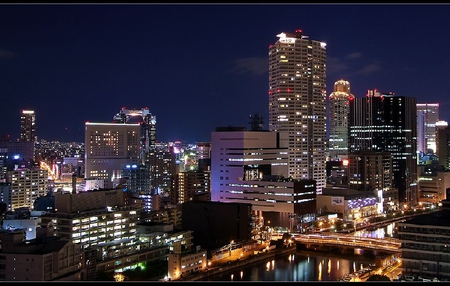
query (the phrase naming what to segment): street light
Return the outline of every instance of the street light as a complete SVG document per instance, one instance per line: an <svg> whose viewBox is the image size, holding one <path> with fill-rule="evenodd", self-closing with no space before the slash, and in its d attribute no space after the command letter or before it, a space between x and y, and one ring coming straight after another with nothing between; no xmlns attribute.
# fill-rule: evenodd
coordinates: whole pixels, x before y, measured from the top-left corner
<svg viewBox="0 0 450 286"><path fill-rule="evenodd" d="M234 240L231 240L229 246L229 258L231 256L232 248L232 246L234 242Z"/></svg>

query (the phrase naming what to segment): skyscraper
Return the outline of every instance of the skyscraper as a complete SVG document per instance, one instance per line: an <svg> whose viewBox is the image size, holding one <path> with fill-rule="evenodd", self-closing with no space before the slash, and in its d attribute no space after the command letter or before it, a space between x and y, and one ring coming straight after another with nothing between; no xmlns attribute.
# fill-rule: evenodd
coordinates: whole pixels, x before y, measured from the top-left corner
<svg viewBox="0 0 450 286"><path fill-rule="evenodd" d="M439 120L439 103L417 103L417 120L418 134L417 139L418 143L418 147L417 151L426 154L430 152L436 154L436 136L437 132L436 128L436 124Z"/></svg>
<svg viewBox="0 0 450 286"><path fill-rule="evenodd" d="M362 98L355 98L350 104L349 153L356 153L364 151L379 152L390 152L392 156L393 182L393 187L398 189L400 203L408 202L414 205L417 201L417 136L416 97L397 96L393 93L382 93L375 89L368 91L367 96Z"/></svg>
<svg viewBox="0 0 450 286"><path fill-rule="evenodd" d="M288 176L294 179L311 179L316 181L318 195L326 184L326 44L322 42L308 39L308 36L304 35L301 30L296 30L295 33L281 33L277 35L278 41L269 47L269 131L288 131L289 143Z"/></svg>
<svg viewBox="0 0 450 286"><path fill-rule="evenodd" d="M348 124L350 108L349 107L349 102L354 99L354 95L350 93L350 82L340 79L334 83L334 90L329 97L329 118L328 116L329 124L329 156L331 160L337 160L346 159L348 156Z"/></svg>
<svg viewBox="0 0 450 286"><path fill-rule="evenodd" d="M35 114L34 111L30 110L23 110L21 115L20 134L20 141L29 142L35 142L36 140Z"/></svg>

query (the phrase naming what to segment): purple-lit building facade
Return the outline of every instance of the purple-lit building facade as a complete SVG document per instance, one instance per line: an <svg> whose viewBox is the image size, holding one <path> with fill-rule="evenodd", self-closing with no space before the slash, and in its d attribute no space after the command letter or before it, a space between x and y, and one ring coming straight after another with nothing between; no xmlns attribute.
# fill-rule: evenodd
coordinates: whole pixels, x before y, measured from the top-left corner
<svg viewBox="0 0 450 286"><path fill-rule="evenodd" d="M323 215L328 214L336 214L338 218L348 221L361 221L365 218L367 218L377 214L378 198L371 192L362 192L354 189L343 187L325 187L321 195L317 197L317 207L318 213Z"/></svg>

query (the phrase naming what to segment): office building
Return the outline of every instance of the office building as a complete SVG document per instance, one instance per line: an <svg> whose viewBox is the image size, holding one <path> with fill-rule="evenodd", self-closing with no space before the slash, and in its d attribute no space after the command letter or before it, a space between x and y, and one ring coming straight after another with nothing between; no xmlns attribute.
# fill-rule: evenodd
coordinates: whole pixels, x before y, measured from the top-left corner
<svg viewBox="0 0 450 286"><path fill-rule="evenodd" d="M436 124L439 120L439 103L417 103L417 144L417 152L425 154L431 153L436 154Z"/></svg>
<svg viewBox="0 0 450 286"><path fill-rule="evenodd" d="M378 214L387 211L392 211L397 210L399 202L398 197L398 191L393 185L392 156L390 152L384 152L362 151L360 152L356 152L349 155L348 174L348 185L352 188L360 191L371 192L377 197Z"/></svg>
<svg viewBox="0 0 450 286"><path fill-rule="evenodd" d="M347 80L340 79L334 83L334 91L329 96L329 114L328 118L329 122L328 128L329 136L329 156L330 160L342 160L348 158L348 129L350 106L349 102L355 99L354 95L350 93L350 84Z"/></svg>
<svg viewBox="0 0 450 286"><path fill-rule="evenodd" d="M151 161L155 159L153 158L156 147L156 116L152 115L147 107L139 109L128 109L124 107L113 117L113 123L136 123L140 124L141 128L140 137L141 135L140 142L141 151L140 153L141 163L146 164L151 164Z"/></svg>
<svg viewBox="0 0 450 286"><path fill-rule="evenodd" d="M371 192L362 192L346 187L325 187L321 195L317 196L317 208L319 213L323 215L337 215L337 217L346 221L353 221L359 223L372 216L378 214L377 209L377 204L378 198Z"/></svg>
<svg viewBox="0 0 450 286"><path fill-rule="evenodd" d="M419 276L431 279L435 277L441 281L450 279L450 254L449 250L450 240L450 188L446 188L446 199L442 201L442 210L414 217L398 223L398 234L401 245L400 249L401 251L402 263L401 268L403 275L413 276L416 280Z"/></svg>
<svg viewBox="0 0 450 286"><path fill-rule="evenodd" d="M388 152L392 154L393 187L398 189L399 195L399 202L413 205L417 204L417 125L416 98L404 96L397 96L393 93L382 93L375 89L373 90L368 90L367 96L362 98L356 98L350 102L350 110L349 153L357 153L362 151L379 152Z"/></svg>
<svg viewBox="0 0 450 286"><path fill-rule="evenodd" d="M33 209L35 200L39 197L47 194L49 182L48 181L48 172L49 171L37 168L30 169L26 168L17 168L19 169L7 172L7 182L10 183L11 191L9 198L10 202L4 202L8 203L7 210L14 210L23 207Z"/></svg>
<svg viewBox="0 0 450 286"><path fill-rule="evenodd" d="M309 39L301 30L297 30L293 33L281 33L277 35L278 39L275 44L269 46L269 130L288 133L288 172L285 177L296 179L308 179L317 181L317 191L319 195L326 182L326 155L327 151L326 130L326 43Z"/></svg>
<svg viewBox="0 0 450 286"><path fill-rule="evenodd" d="M152 203L151 180L150 166L142 164L127 164L122 170L122 177L125 181L126 191L132 196L141 199L143 203L145 212L150 212L152 209Z"/></svg>
<svg viewBox="0 0 450 286"><path fill-rule="evenodd" d="M437 149L438 161L440 165L443 165L445 170L450 170L450 127L447 125L443 126L441 126L437 128L437 142L438 140Z"/></svg>
<svg viewBox="0 0 450 286"><path fill-rule="evenodd" d="M117 186L120 178L123 167L128 164L139 163L141 147L140 143L141 137L141 125L137 123L95 123L85 122L85 178L94 178L103 179L105 188L109 189Z"/></svg>
<svg viewBox="0 0 450 286"><path fill-rule="evenodd" d="M36 132L35 118L35 114L34 111L30 110L23 110L21 115L20 122L20 141L25 142L33 142L37 141Z"/></svg>
<svg viewBox="0 0 450 286"><path fill-rule="evenodd" d="M253 227L253 222L252 208L251 204L232 202L228 203L204 201L189 201L181 204L182 220L182 229L188 229L193 231L195 235L193 239L194 245L199 245L203 248L210 250L217 248L230 243L230 241L244 241L250 239Z"/></svg>
<svg viewBox="0 0 450 286"><path fill-rule="evenodd" d="M197 162L198 170L203 171L210 171L211 165L211 155L210 157L211 149L211 142L197 142L196 145L196 158Z"/></svg>
<svg viewBox="0 0 450 286"><path fill-rule="evenodd" d="M210 184L210 172L202 172L198 170L189 171L179 172L176 177L175 186L175 190L177 194L177 204L181 204L188 201L201 199L202 200L211 201Z"/></svg>
<svg viewBox="0 0 450 286"><path fill-rule="evenodd" d="M34 166L35 154L35 143L32 141L14 141L9 138L0 138L0 159L2 159L5 169L12 170L19 167L29 167Z"/></svg>
<svg viewBox="0 0 450 286"><path fill-rule="evenodd" d="M450 185L450 172L444 171L443 165L433 164L418 166L419 174L418 183L419 205L426 207L437 206L442 200L446 199L446 190Z"/></svg>
<svg viewBox="0 0 450 286"><path fill-rule="evenodd" d="M248 131L241 127L219 127L212 133L211 150L211 201L245 203L251 204L254 212L268 221L267 217L271 216L272 226L275 222L285 226L289 226L289 218L292 214L305 212L308 214L316 212L316 181L307 179L299 180L288 177L288 143L289 138L287 132L264 131Z"/></svg>
<svg viewBox="0 0 450 286"><path fill-rule="evenodd" d="M0 254L0 281L15 282L35 282L42 281L61 282L65 281L69 282L85 280L83 252L80 245L75 244L68 240L55 237L44 237L30 241L25 240L23 230L1 232L0 235L0 242L2 250Z"/></svg>
<svg viewBox="0 0 450 286"><path fill-rule="evenodd" d="M173 186L177 170L176 159L176 154L171 146L159 146L157 145L154 156L154 160L152 164L151 170L152 174L151 179L152 190L154 195L168 196L173 190Z"/></svg>

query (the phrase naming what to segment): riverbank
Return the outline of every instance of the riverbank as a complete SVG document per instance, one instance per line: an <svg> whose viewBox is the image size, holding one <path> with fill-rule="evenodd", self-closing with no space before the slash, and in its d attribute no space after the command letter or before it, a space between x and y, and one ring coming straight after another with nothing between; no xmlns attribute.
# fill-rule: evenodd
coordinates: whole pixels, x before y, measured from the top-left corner
<svg viewBox="0 0 450 286"><path fill-rule="evenodd" d="M260 253L256 255L250 255L243 259L238 259L229 261L223 264L213 268L209 268L206 270L197 272L192 274L187 277L182 277L177 280L172 281L201 281L211 276L219 274L225 274L230 271L241 268L245 266L250 266L253 264L257 264L265 260L274 258L288 254L297 252L297 249L295 245L291 246L275 249L271 250L264 253Z"/></svg>

